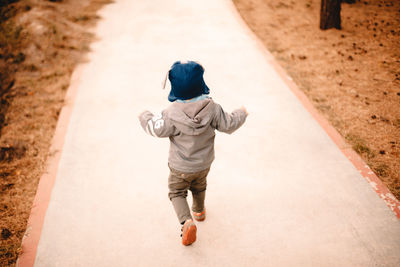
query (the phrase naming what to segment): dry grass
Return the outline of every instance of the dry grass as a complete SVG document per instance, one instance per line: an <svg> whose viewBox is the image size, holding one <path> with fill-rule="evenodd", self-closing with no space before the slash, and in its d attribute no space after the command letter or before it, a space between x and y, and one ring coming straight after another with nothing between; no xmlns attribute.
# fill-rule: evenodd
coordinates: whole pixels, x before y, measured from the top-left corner
<svg viewBox="0 0 400 267"><path fill-rule="evenodd" d="M75 66L83 60L93 36L88 30L99 18L96 14L99 8L111 1L81 0L49 1L32 0L7 2L16 2L1 7L0 36L0 47L1 55L0 60L1 80L0 96L1 100L0 117L0 229L0 266L7 266L14 265L18 256L22 239L39 179L45 168L45 163L49 153L49 147L69 83L71 74Z"/></svg>
<svg viewBox="0 0 400 267"><path fill-rule="evenodd" d="M308 97L314 105L331 123L388 187L395 196L400 200L400 1L373 0L358 1L354 4L342 4L342 30L319 31L319 20L320 0L281 0L277 1L267 0L234 0L236 6L243 18Z"/></svg>

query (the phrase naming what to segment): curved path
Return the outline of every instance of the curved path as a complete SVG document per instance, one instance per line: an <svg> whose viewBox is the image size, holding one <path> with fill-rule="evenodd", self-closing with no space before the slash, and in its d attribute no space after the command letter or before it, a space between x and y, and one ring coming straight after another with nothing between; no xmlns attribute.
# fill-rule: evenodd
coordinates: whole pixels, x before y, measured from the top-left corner
<svg viewBox="0 0 400 267"><path fill-rule="evenodd" d="M107 6L101 11L102 20L95 31L99 39L94 45L89 61L75 73L69 96L76 100L68 105L65 112L71 111L70 119L64 114L58 127L66 130L65 138L55 140L59 147L65 141L62 152L58 153L46 177L41 183L31 217L19 266L58 266L365 266L400 266L400 221L302 104L273 66L270 57L245 26L229 0L150 0L146 1L122 0ZM192 59L201 62L206 68L205 78L214 99L228 111L245 104L250 114L245 125L231 136L218 133L216 140L216 159L209 174L206 204L208 213L207 221L198 224L198 241L189 247L181 246L179 236L180 228L167 195L167 160L169 140L149 137L140 127L137 116L144 108L160 112L168 103L166 99L168 90L161 90L161 83L168 68L176 59ZM51 190L52 173L55 178L48 207L43 192ZM44 218L43 229L40 222L40 215ZM35 235L39 242L36 248Z"/></svg>

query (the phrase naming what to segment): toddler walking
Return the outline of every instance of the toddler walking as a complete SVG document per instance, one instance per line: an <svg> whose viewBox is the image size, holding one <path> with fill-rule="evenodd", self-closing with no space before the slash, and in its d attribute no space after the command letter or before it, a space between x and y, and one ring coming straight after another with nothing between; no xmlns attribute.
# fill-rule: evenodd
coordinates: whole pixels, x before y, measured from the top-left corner
<svg viewBox="0 0 400 267"><path fill-rule="evenodd" d="M171 84L171 89L168 99L172 104L159 115L155 116L147 110L140 114L139 119L142 127L149 134L156 137L170 137L170 146L168 164L170 171L168 180L169 196L179 221L182 225L182 245L189 245L196 241L197 228L194 222L186 199L188 190L192 191L193 201L191 209L195 220L202 221L206 219L206 210L204 204L207 181L207 176L214 158L214 146L215 130L230 134L240 127L245 121L248 114L244 107L229 113L225 112L220 105L216 103L208 96L209 90L203 79L204 68L196 62L192 61L184 62L179 61L174 63L168 73L168 78Z"/></svg>

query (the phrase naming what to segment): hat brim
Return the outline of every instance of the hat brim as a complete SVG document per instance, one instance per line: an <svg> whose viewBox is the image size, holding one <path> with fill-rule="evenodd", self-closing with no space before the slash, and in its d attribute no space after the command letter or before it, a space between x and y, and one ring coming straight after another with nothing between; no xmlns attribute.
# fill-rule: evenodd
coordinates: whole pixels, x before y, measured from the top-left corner
<svg viewBox="0 0 400 267"><path fill-rule="evenodd" d="M173 102L181 98L176 97L173 93L173 91L172 87L168 96L168 100L171 102ZM204 94L208 95L210 92L210 90L204 81L204 80L202 81L203 85L203 90L202 94Z"/></svg>

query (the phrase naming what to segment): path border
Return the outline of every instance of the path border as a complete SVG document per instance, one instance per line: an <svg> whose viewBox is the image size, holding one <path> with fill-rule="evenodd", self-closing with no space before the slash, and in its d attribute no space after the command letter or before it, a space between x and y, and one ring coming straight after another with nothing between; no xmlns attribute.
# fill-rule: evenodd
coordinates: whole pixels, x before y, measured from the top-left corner
<svg viewBox="0 0 400 267"><path fill-rule="evenodd" d="M46 162L45 172L41 176L32 206L25 233L22 240L22 251L17 260L16 265L18 267L30 267L34 265L37 249L39 242L47 209L51 198L52 191L56 178L57 172L63 149L66 135L71 117L78 90L78 85L80 82L85 62L77 66L71 77L71 82L65 97L65 104L61 110Z"/></svg>
<svg viewBox="0 0 400 267"><path fill-rule="evenodd" d="M329 122L326 118L321 115L308 98L299 88L283 68L278 63L274 57L264 45L260 39L256 35L249 27L243 19L231 0L226 0L230 2L232 11L238 18L238 20L255 42L259 48L264 54L269 64L270 63L292 92L300 101L305 108L320 125L327 134L354 166L358 171L367 181L378 195L395 214L399 220L400 218L400 203L390 191L357 153L352 148Z"/></svg>

